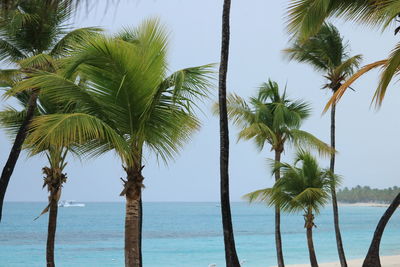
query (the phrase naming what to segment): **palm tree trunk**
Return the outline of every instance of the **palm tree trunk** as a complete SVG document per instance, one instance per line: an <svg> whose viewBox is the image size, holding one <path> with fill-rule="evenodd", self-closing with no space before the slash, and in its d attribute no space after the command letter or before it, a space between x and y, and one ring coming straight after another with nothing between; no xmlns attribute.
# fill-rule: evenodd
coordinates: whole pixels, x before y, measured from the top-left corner
<svg viewBox="0 0 400 267"><path fill-rule="evenodd" d="M381 218L378 224L374 233L373 239L372 241L366 257L363 264L363 267L381 267L380 259L379 254L380 242L387 223L400 204L400 193L399 193L388 208L384 214Z"/></svg>
<svg viewBox="0 0 400 267"><path fill-rule="evenodd" d="M317 259L316 258L315 251L313 243L312 231L312 227L307 227L307 240L309 252L310 261L311 267L318 267Z"/></svg>
<svg viewBox="0 0 400 267"><path fill-rule="evenodd" d="M140 218L139 214L140 206L140 199L126 196L126 206L125 229L125 267L141 267L140 258Z"/></svg>
<svg viewBox="0 0 400 267"><path fill-rule="evenodd" d="M50 197L51 200L50 205L49 211L48 230L47 238L46 255L47 267L55 267L54 250L57 221L58 207L58 202L55 198L54 193L52 193Z"/></svg>
<svg viewBox="0 0 400 267"><path fill-rule="evenodd" d="M306 223L305 225L307 233L307 242L309 251L309 255L311 267L318 267L318 265L315 252L313 241L312 230L314 226L314 217L310 208L309 207L308 212L305 216L306 216Z"/></svg>
<svg viewBox="0 0 400 267"><path fill-rule="evenodd" d="M333 185L331 189L331 193L333 210L334 224L336 239L338 253L340 261L341 267L347 267L347 264L344 250L341 235L339 223L339 216L337 200L336 193L336 189L334 185ZM333 103L331 109L331 127L330 131L331 139L331 146L334 150L335 148L335 119L336 105L337 104ZM333 174L334 173L335 163L335 153L331 153L330 166L330 170Z"/></svg>
<svg viewBox="0 0 400 267"><path fill-rule="evenodd" d="M139 254L140 262L140 267L142 267L142 236L143 218L143 205L142 198L140 198L139 215L139 221L140 219L139 226L139 250L140 256Z"/></svg>
<svg viewBox="0 0 400 267"><path fill-rule="evenodd" d="M37 103L38 91L34 90L31 95L28 102L26 116L20 127L16 136L11 150L6 163L3 169L0 179L0 222L2 218L2 212L4 201L5 194L12 174L20 154L22 146L24 142L26 137L29 124L33 117L36 109Z"/></svg>
<svg viewBox="0 0 400 267"><path fill-rule="evenodd" d="M141 193L143 185L143 177L141 173L143 166L138 169L132 168L125 168L127 175L127 181L125 181L125 186L124 191L120 194L126 196L126 204L125 227L125 267L142 267L141 254Z"/></svg>
<svg viewBox="0 0 400 267"><path fill-rule="evenodd" d="M228 65L230 33L230 12L231 0L224 0L222 20L222 34L221 59L219 73L219 102L220 124L220 181L221 203L222 222L224 239L226 266L229 267L235 267L240 266L236 251L233 230L231 215L229 192L229 137L226 98L226 84Z"/></svg>
<svg viewBox="0 0 400 267"><path fill-rule="evenodd" d="M277 205L275 208L275 241L276 245L277 259L278 267L284 267L284 260L283 253L281 236L280 225L280 209ZM281 160L281 153L283 153L279 150L275 150L275 162L280 162ZM275 175L275 181L278 181L280 178L280 170L276 168Z"/></svg>

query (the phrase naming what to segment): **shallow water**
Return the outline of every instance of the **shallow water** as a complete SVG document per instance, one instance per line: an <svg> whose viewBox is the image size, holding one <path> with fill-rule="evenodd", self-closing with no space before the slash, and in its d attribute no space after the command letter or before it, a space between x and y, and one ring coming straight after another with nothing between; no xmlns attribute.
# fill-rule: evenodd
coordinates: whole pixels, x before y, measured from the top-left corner
<svg viewBox="0 0 400 267"><path fill-rule="evenodd" d="M219 205L215 203L144 203L143 250L144 266L159 267L207 267L211 262L224 267L224 257ZM60 208L56 244L56 266L86 266L123 266L124 203L86 203L86 207ZM32 220L44 209L45 203L6 203L2 223L0 223L0 267L19 266L45 266L45 255L47 216L43 216L36 221ZM245 203L232 203L232 209L237 249L240 259L245 261L244 266L271 266L276 264L274 242L273 210L262 205L249 205ZM342 235L348 258L361 258L365 255L375 227L385 208L377 207L340 207ZM284 253L287 264L308 262L304 222L301 214L283 214L282 219L282 226ZM329 207L316 217L317 228L313 231L317 256L320 262L338 261L332 222L332 213ZM381 255L400 254L400 213L396 212L387 227L382 241Z"/></svg>

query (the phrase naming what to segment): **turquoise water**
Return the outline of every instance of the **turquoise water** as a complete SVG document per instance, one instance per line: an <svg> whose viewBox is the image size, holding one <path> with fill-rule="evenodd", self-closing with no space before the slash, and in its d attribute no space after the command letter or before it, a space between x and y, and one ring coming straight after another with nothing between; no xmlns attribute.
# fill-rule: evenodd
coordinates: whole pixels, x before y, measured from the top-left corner
<svg viewBox="0 0 400 267"><path fill-rule="evenodd" d="M159 267L207 267L211 262L224 267L223 241L221 234L220 209L217 203L144 203L143 252L144 266ZM56 266L80 266L84 267L111 266L123 266L124 203L86 203L86 208L60 208L56 244ZM43 216L36 221L32 220L38 215L45 205L44 203L6 203L3 220L0 224L0 267L29 266L45 266L45 252L47 216ZM245 203L232 203L232 209L237 249L240 259L245 261L244 266L271 266L275 264L273 210L260 205L249 205ZM344 243L348 258L361 258L365 255L375 227L385 209L377 207L341 207L341 226ZM309 262L302 216L293 214L282 216L282 228L285 259L287 264ZM317 227L314 231L315 245L319 262L337 261L337 257L333 230L331 208L326 208L316 219ZM388 225L383 238L381 250L382 255L400 254L400 213L397 211Z"/></svg>

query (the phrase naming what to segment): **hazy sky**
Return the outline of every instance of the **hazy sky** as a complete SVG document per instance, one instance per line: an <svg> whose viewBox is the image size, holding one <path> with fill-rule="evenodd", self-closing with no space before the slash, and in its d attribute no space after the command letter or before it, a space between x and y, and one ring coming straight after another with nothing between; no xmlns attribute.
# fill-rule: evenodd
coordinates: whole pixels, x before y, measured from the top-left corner
<svg viewBox="0 0 400 267"><path fill-rule="evenodd" d="M321 90L324 81L321 75L306 65L284 60L280 51L288 45L288 36L285 31L285 9L289 1L274 1L254 0L248 1L234 0L232 4L231 25L231 48L228 78L228 91L247 97L254 94L259 84L270 78L278 82L283 88L287 82L288 93L293 98L302 98L312 103L313 115L302 128L329 142L329 115L322 116L321 112L330 95L328 91ZM372 71L353 86L357 92L347 92L337 108L337 148L340 153L337 157L336 171L343 176L343 186L368 185L381 188L400 184L397 169L400 159L399 153L400 145L400 122L398 109L400 101L400 95L397 84L392 85L387 95L382 108L378 111L370 108L370 101L377 84L378 71ZM170 71L186 67L218 62L220 50L222 0L188 0L120 1L118 6L99 4L88 12L80 11L73 22L74 27L91 26L101 26L111 33L124 27L138 25L144 18L159 17L170 31ZM218 120L210 113L210 108L217 95L216 90L214 97L204 106L203 127L175 160L166 166L162 163L158 164L153 157L148 157L144 169L145 187L143 195L144 201L219 201L219 143ZM67 167L68 181L64 187L62 199L74 199L80 201L123 201L119 194L122 189L120 178L124 176L119 159L114 154L108 154L94 160L81 161L71 158ZM273 156L268 147L260 153L253 143L243 141L236 143L237 130L233 125L230 129L231 137L230 170L231 200L238 201L245 193L272 185L272 179L266 160ZM369 63L386 57L399 39L390 28L384 33L377 29L371 29L350 23L335 22L345 39L349 41L353 54L364 54L364 63ZM6 196L7 201L47 201L47 191L41 189L43 176L40 169L48 163L41 157L28 158L23 153L17 165ZM1 131L0 136L0 161L2 169L10 148L10 142ZM283 157L283 161L290 161L292 151L288 149ZM323 165L328 166L327 160L321 160Z"/></svg>

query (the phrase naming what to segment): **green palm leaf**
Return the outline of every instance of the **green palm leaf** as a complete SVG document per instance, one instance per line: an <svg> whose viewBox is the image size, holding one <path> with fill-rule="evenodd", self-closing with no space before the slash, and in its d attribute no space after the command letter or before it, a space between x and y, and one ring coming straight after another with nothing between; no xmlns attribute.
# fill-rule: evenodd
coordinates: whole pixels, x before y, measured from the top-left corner
<svg viewBox="0 0 400 267"><path fill-rule="evenodd" d="M306 211L310 209L316 213L320 212L320 208L327 204L330 199L330 191L332 187L337 185L339 179L328 171L320 168L315 158L308 152L304 150L299 150L296 156L294 166L286 163L271 162L274 171L281 171L282 177L278 180L273 187L252 192L243 197L251 202L258 201L263 202L271 206L277 206L287 212L297 212Z"/></svg>

